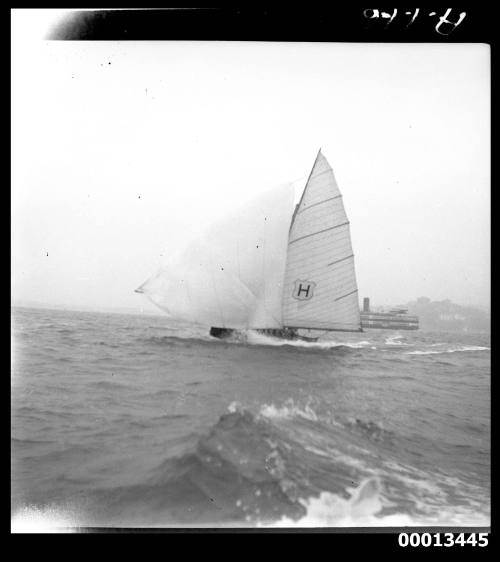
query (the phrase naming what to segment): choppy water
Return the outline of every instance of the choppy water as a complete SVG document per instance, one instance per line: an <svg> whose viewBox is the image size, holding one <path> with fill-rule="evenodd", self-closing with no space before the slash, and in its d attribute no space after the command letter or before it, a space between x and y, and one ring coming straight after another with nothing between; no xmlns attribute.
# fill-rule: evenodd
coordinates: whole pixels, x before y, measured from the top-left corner
<svg viewBox="0 0 500 562"><path fill-rule="evenodd" d="M12 508L14 525L29 521L95 526L311 526L490 525L490 341L487 335L411 332L370 331L360 334L333 334L317 343L286 342L249 332L247 343L218 341L202 331L159 317L13 308L12 441Z"/></svg>

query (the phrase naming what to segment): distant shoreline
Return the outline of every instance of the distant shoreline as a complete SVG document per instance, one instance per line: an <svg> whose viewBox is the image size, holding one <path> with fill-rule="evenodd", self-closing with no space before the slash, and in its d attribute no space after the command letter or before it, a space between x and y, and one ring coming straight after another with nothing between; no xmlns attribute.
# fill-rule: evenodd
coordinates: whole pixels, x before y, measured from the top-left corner
<svg viewBox="0 0 500 562"><path fill-rule="evenodd" d="M166 315L160 311L159 312L144 310L139 310L124 308L108 308L98 309L86 307L59 305L46 305L35 303L11 303L11 309L16 308L56 311L79 312L86 312L108 314L124 314L140 316L149 316L166 317Z"/></svg>

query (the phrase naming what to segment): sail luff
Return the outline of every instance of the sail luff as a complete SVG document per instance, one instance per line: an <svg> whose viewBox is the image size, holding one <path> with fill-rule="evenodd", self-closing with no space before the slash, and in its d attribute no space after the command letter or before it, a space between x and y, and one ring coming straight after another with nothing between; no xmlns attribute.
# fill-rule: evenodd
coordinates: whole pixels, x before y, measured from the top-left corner
<svg viewBox="0 0 500 562"><path fill-rule="evenodd" d="M300 199L294 210L294 211L290 225L290 230L292 229L295 219L296 216L301 205L308 185L317 161L321 152L321 146L317 154L314 162L313 167L312 167L305 185Z"/></svg>

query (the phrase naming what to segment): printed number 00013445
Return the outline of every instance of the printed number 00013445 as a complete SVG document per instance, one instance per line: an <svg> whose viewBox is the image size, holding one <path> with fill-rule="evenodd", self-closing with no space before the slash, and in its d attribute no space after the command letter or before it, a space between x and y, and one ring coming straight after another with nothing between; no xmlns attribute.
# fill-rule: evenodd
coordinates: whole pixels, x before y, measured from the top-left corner
<svg viewBox="0 0 500 562"><path fill-rule="evenodd" d="M415 547L419 546L428 547L432 546L436 547L467 546L476 546L483 547L488 545L488 533L467 533L467 539L464 532L456 534L451 533L400 533L398 536L398 542L399 546L404 547L408 546Z"/></svg>

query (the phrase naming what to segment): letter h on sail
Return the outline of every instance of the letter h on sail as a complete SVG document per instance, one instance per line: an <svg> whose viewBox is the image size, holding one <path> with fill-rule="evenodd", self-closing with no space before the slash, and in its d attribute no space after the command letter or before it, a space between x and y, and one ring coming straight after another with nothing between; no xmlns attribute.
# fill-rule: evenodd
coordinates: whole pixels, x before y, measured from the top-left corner
<svg viewBox="0 0 500 562"><path fill-rule="evenodd" d="M294 284L294 288L292 296L298 300L310 300L313 296L314 289L316 284L312 282L304 280L296 280Z"/></svg>

